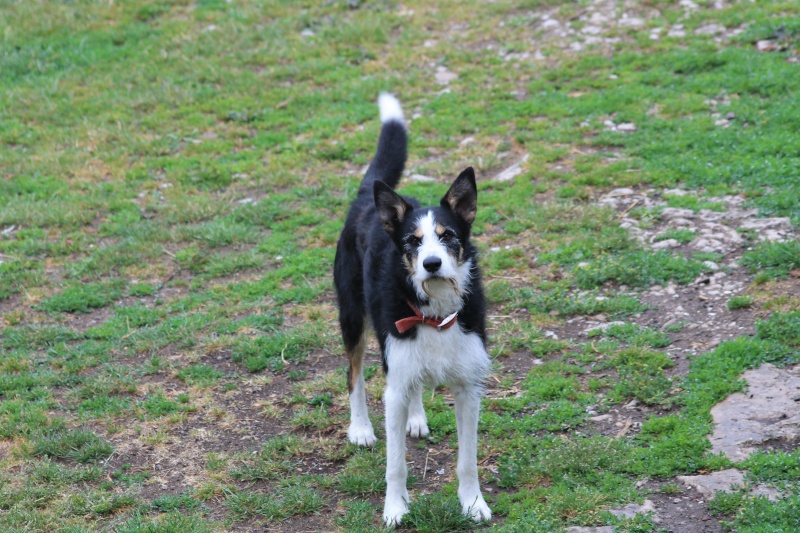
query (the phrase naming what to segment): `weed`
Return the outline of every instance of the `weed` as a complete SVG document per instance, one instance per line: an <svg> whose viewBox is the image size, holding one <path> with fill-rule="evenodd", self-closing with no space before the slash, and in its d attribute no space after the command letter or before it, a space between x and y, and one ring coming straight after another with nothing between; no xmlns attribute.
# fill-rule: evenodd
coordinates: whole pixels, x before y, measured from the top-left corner
<svg viewBox="0 0 800 533"><path fill-rule="evenodd" d="M120 533L182 533L190 531L193 533L213 533L217 529L215 525L205 520L199 515L195 514L185 515L177 511L173 511L154 518L149 518L137 512L116 530Z"/></svg>
<svg viewBox="0 0 800 533"><path fill-rule="evenodd" d="M112 282L92 283L69 286L59 294L44 301L42 305L43 309L53 312L67 312L88 313L91 309L102 308L122 297L124 284L120 281L110 281Z"/></svg>
<svg viewBox="0 0 800 533"><path fill-rule="evenodd" d="M695 236L695 231L683 228L671 228L655 236L654 242L658 242L666 240L673 239L683 244L686 244L694 240Z"/></svg>
<svg viewBox="0 0 800 533"><path fill-rule="evenodd" d="M185 493L176 495L166 494L152 501L150 505L154 509L163 512L168 512L181 509L190 510L198 508L201 504L189 494Z"/></svg>
<svg viewBox="0 0 800 533"><path fill-rule="evenodd" d="M202 364L195 364L180 370L177 374L177 376L180 380L193 385L198 385L202 387L207 387L216 383L224 374L210 366Z"/></svg>
<svg viewBox="0 0 800 533"><path fill-rule="evenodd" d="M689 283L706 269L701 261L675 256L665 251L658 252L631 252L618 256L611 256L598 259L584 266L578 266L573 271L578 286L584 289L590 289L601 286L608 281L612 281L634 287L645 287L654 284L665 284L672 280L678 283Z"/></svg>
<svg viewBox="0 0 800 533"><path fill-rule="evenodd" d="M800 268L800 242L795 240L782 242L764 242L757 245L753 250L745 252L741 260L741 264L749 269L751 273L757 273L762 282L772 278L785 278L792 270Z"/></svg>
<svg viewBox="0 0 800 533"><path fill-rule="evenodd" d="M376 517L379 515L378 509L368 502L364 501L354 501L352 502L344 502L345 509L345 513L337 517L335 522L338 527L349 533L369 533L373 532L386 533L391 530L387 528L375 526Z"/></svg>
<svg viewBox="0 0 800 533"><path fill-rule="evenodd" d="M337 478L338 489L350 495L360 497L375 494L382 494L385 490L386 485L383 473L385 468L383 463L376 454L357 453L348 460L344 468Z"/></svg>
<svg viewBox="0 0 800 533"><path fill-rule="evenodd" d="M72 430L74 431L59 432L38 437L33 441L33 454L39 456L47 456L56 458L72 460L83 463L91 462L101 458L108 457L112 451L111 445L93 433L85 430Z"/></svg>
<svg viewBox="0 0 800 533"><path fill-rule="evenodd" d="M471 530L476 528L477 524L470 518L462 514L461 505L454 496L445 496L440 493L427 495L422 495L410 504L409 511L403 518L402 524L417 531L427 533L440 533Z"/></svg>
<svg viewBox="0 0 800 533"><path fill-rule="evenodd" d="M767 320L759 320L756 325L757 336L762 339L767 339L794 346L800 346L800 311L796 311L787 313L774 312Z"/></svg>
<svg viewBox="0 0 800 533"><path fill-rule="evenodd" d="M733 310L747 308L751 306L753 302L751 296L746 295L732 297L728 300L727 305L728 309Z"/></svg>
<svg viewBox="0 0 800 533"><path fill-rule="evenodd" d="M666 334L645 327L641 327L631 323L625 323L623 324L613 324L604 329L597 329L589 331L589 337L596 337L602 335L612 338L618 339L626 343L636 346L649 346L655 348L661 348L669 345L672 342Z"/></svg>
<svg viewBox="0 0 800 533"><path fill-rule="evenodd" d="M736 514L745 501L746 495L741 492L731 492L719 491L709 503L709 511L715 515L723 515L730 516Z"/></svg>

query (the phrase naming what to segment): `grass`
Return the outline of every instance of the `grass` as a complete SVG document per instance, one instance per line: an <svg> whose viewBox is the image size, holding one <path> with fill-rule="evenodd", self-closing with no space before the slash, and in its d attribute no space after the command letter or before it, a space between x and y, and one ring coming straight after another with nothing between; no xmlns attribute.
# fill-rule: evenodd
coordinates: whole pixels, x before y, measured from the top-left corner
<svg viewBox="0 0 800 533"><path fill-rule="evenodd" d="M617 41L572 51L527 14L549 12L563 24L581 25L579 6L551 1L407 3L343 2L314 3L241 1L56 3L9 3L0 14L0 160L0 488L1 530L155 532L279 528L285 520L300 529L378 531L385 451L381 444L364 451L346 443L347 397L330 275L338 232L380 128L374 101L381 89L398 93L412 122L408 173L434 177L434 183L403 181L403 192L435 204L459 169L472 164L479 174L480 206L474 232L486 283L495 374L481 416L481 478L497 487L488 497L498 531L560 531L569 525L615 525L619 531L656 531L649 518L618 522L605 511L641 497L635 481L719 469L728 463L707 454L708 410L725 395L742 390L739 373L763 362L794 363L798 344L797 302L780 289L800 267L797 243L758 243L744 253L740 264L760 283L758 296L731 295L728 308L759 315L755 336L728 341L690 361L689 376L679 375L664 351L684 328L682 322L658 329L640 324L648 286L691 283L708 268L701 257L648 249L619 225L619 213L594 201L613 188L683 189L686 194L663 194L667 206L698 211L725 208L710 198L739 194L762 215L800 220L797 57L800 11L795 3L779 0L685 13L681 6L661 3L657 11L633 9L645 25L608 30ZM430 474L450 464L455 445L455 421L446 391L424 396L433 435L418 448L437 468L411 476L413 503L405 526L418 531L458 531L475 527L461 517L451 479ZM779 503L732 497L711 505L738 531L795 530L794 454L755 455L747 465L754 480L784 486L788 496ZM618 409L635 399L647 414L640 431L615 439L595 434L589 415ZM625 321L581 340L547 333L601 314L605 321ZM693 30L711 22L746 30L730 39L695 34ZM370 398L379 398L384 380L371 352L367 375ZM650 30L684 23L687 36L650 39ZM658 208L638 205L629 211L645 225L658 223ZM525 156L519 176L505 183L490 179ZM766 38L781 41L782 51L759 53L753 43ZM670 230L657 237L692 243L691 230ZM458 74L445 88L435 81L437 66ZM632 135L609 130L605 121L636 124ZM716 127L714 113L735 115L728 127ZM162 484L166 472L179 472L181 483ZM382 439L379 404L372 417Z"/></svg>

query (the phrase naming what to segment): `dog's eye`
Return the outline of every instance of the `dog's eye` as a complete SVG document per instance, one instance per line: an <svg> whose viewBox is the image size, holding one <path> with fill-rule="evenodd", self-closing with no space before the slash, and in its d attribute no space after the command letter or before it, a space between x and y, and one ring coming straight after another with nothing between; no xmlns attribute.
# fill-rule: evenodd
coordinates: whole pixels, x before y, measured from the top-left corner
<svg viewBox="0 0 800 533"><path fill-rule="evenodd" d="M406 238L406 244L412 246L419 246L421 242L420 238L414 235L411 235Z"/></svg>
<svg viewBox="0 0 800 533"><path fill-rule="evenodd" d="M452 231L448 230L446 230L441 236L441 240L445 242L449 242L451 240L455 237L455 235Z"/></svg>

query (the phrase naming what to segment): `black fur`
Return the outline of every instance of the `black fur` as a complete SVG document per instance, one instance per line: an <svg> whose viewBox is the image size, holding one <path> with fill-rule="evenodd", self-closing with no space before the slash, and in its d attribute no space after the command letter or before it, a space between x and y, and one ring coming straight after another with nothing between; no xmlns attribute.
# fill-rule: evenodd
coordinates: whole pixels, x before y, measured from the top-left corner
<svg viewBox="0 0 800 533"><path fill-rule="evenodd" d="M346 351L350 354L355 350L367 325L365 320L368 315L381 347L384 371L388 372L385 354L387 335L404 338L416 336L416 327L400 335L395 326L395 321L414 315L407 302L411 302L419 308L428 302L418 297L402 257L414 246L408 242L409 235L413 235L415 221L430 208L436 220L448 228L447 243L448 250L458 248L462 262L471 259L472 269L469 284L463 288L463 304L458 316L458 323L464 331L477 333L485 343L485 303L475 249L468 240L476 206L474 172L471 168L464 171L438 206L423 209L415 198L396 195L392 190L399 182L407 154L407 134L401 121L393 120L383 124L376 155L368 169L352 204L338 243L334 265L334 279L339 307L339 320ZM376 207L376 201L380 203L382 216ZM357 368L360 373L360 356Z"/></svg>

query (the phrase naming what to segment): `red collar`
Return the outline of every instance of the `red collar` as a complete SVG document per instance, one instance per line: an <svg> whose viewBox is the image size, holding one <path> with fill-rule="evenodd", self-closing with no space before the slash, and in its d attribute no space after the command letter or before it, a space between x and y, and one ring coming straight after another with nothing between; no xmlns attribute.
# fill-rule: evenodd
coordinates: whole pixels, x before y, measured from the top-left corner
<svg viewBox="0 0 800 533"><path fill-rule="evenodd" d="M444 318L434 317L425 317L422 313L413 303L407 300L407 304L416 315L410 317L404 318L395 322L395 325L399 333L403 333L419 324L425 324L435 328L440 331L452 327L457 321L458 312L452 314Z"/></svg>

